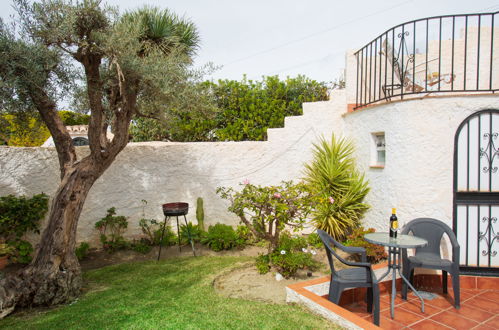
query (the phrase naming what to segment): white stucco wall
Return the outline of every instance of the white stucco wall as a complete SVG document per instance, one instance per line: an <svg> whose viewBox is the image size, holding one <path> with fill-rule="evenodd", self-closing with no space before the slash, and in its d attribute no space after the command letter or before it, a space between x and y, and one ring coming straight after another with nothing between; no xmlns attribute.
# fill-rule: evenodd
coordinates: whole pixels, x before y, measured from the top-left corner
<svg viewBox="0 0 499 330"><path fill-rule="evenodd" d="M426 98L381 105L349 113L344 116L346 134L356 141L358 164L366 174L370 182L371 191L366 199L372 207L365 217L365 223L379 231L387 231L391 208L396 206L400 226L417 217L432 217L444 221L452 228L453 186L453 168L454 136L459 125L466 117L479 110L492 108L499 109L499 100L498 96L473 96ZM384 168L369 167L372 163L371 154L372 141L371 134L375 132L384 132L386 145L386 163Z"/></svg>
<svg viewBox="0 0 499 330"><path fill-rule="evenodd" d="M228 203L215 194L218 186L231 186L236 187L246 179L255 184L266 185L278 184L283 180L299 179L302 175L303 164L310 159L312 143L321 135L329 136L333 130L340 131L342 123L341 114L346 111L345 92L337 91L330 101L304 104L304 115L285 119L285 128L268 130L268 141L263 142L171 143L162 142L130 143L118 156L114 163L96 182L89 193L81 215L78 227L78 240L98 243L98 234L94 227L95 222L104 216L107 209L114 206L119 214L129 217L128 237L132 237L141 234L137 224L142 215L142 199L149 201L144 214L148 218L163 219L161 203L181 201L190 203L188 221L195 221L195 208L197 196L204 198L205 222L208 226L218 222L236 225L239 219L227 211ZM54 195L59 181L58 163L55 148L22 148L0 147L0 196L8 194L20 194L31 195L42 192ZM76 147L81 157L88 151L87 147Z"/></svg>

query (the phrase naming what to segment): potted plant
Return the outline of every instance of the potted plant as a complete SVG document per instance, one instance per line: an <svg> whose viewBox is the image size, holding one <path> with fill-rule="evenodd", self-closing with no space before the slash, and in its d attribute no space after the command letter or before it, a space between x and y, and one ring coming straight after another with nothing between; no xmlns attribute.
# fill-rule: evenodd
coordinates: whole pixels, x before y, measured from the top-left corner
<svg viewBox="0 0 499 330"><path fill-rule="evenodd" d="M5 268L8 263L8 260L9 256L15 252L14 250L16 250L14 248L5 243L0 243L0 269L1 269Z"/></svg>

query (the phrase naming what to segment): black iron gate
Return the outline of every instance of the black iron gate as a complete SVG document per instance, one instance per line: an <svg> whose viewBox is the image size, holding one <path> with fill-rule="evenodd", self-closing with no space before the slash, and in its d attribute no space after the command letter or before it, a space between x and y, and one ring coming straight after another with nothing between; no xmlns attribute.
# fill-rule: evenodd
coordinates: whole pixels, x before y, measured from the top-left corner
<svg viewBox="0 0 499 330"><path fill-rule="evenodd" d="M488 273L499 274L499 180L499 110L489 109L474 113L461 123L455 135L454 158L454 203L453 228L461 247L460 262L462 271L472 273Z"/></svg>

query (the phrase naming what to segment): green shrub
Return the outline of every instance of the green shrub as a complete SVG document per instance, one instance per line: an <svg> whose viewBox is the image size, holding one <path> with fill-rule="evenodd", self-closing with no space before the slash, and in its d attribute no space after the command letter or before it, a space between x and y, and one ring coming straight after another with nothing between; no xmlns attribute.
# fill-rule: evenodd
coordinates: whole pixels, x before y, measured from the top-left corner
<svg viewBox="0 0 499 330"><path fill-rule="evenodd" d="M256 267L259 273L261 274L265 274L269 272L271 268L270 265L270 257L271 256L262 254L257 257L256 258Z"/></svg>
<svg viewBox="0 0 499 330"><path fill-rule="evenodd" d="M318 248L322 248L323 246L322 240L321 240L319 235L316 233L312 233L307 236L307 241L308 245L318 249Z"/></svg>
<svg viewBox="0 0 499 330"><path fill-rule="evenodd" d="M48 202L49 198L46 194L42 193L29 198L23 196L17 197L13 195L4 196L0 197L0 240L9 241L20 239L25 233L30 232L39 233L39 222L45 215L48 209Z"/></svg>
<svg viewBox="0 0 499 330"><path fill-rule="evenodd" d="M236 229L237 241L238 246L244 246L253 242L254 241L254 237L250 230L247 226L243 225L238 225Z"/></svg>
<svg viewBox="0 0 499 330"><path fill-rule="evenodd" d="M161 223L158 229L154 231L154 245L170 246L173 245L177 244L178 240L178 236L177 235L173 230L171 226L167 224ZM163 228L165 226L166 226L164 232L163 238L162 240Z"/></svg>
<svg viewBox="0 0 499 330"><path fill-rule="evenodd" d="M79 260L81 261L82 260L87 256L90 245L86 242L81 242L79 246L75 249L75 253L78 259Z"/></svg>
<svg viewBox="0 0 499 330"><path fill-rule="evenodd" d="M116 211L114 207L108 209L106 216L97 222L96 221L95 227L99 230L100 234L100 239L104 249L110 252L113 252L121 249L125 249L129 247L129 243L124 239L123 235L128 225L127 217L123 216L116 216Z"/></svg>
<svg viewBox="0 0 499 330"><path fill-rule="evenodd" d="M331 141L321 140L319 144L314 144L313 159L305 168L306 181L314 195L314 203L315 207L312 213L314 223L316 228L324 230L337 240L341 241L355 228L360 225L360 220L369 207L364 201L369 190L368 183L363 174L356 170L354 155L354 145L346 139L338 139L333 135Z"/></svg>
<svg viewBox="0 0 499 330"><path fill-rule="evenodd" d="M177 235L173 231L170 225L158 221L154 219L142 219L138 222L141 229L145 236L142 240L145 243L151 245L161 245L161 236L163 231L163 227L166 226L164 232L162 246L166 246L175 245L177 241Z"/></svg>
<svg viewBox="0 0 499 330"><path fill-rule="evenodd" d="M17 197L13 195L4 196L0 197L0 242L4 242L14 250L10 255L10 262L28 264L32 259L31 255L34 249L30 243L22 238L26 233L30 232L39 233L39 222L45 215L48 209L48 202L49 198L46 194L42 193L29 198L23 196Z"/></svg>
<svg viewBox="0 0 499 330"><path fill-rule="evenodd" d="M138 241L134 241L131 245L132 250L133 250L140 253L145 254L149 253L152 249L152 247L147 240L140 240Z"/></svg>
<svg viewBox="0 0 499 330"><path fill-rule="evenodd" d="M202 239L202 243L206 245L214 251L228 250L238 246L238 237L235 230L230 226L223 224L218 223L213 226L209 226L206 236Z"/></svg>
<svg viewBox="0 0 499 330"><path fill-rule="evenodd" d="M280 252L285 250L276 251L272 254L271 259L272 264L277 270L280 274L287 278L294 276L299 269L316 270L319 266L318 262L314 261L310 253L305 253L301 251L286 251L284 254Z"/></svg>
<svg viewBox="0 0 499 330"><path fill-rule="evenodd" d="M149 219L145 218L145 209L148 202L145 200L141 200L142 206L142 219L139 220L139 225L142 231L145 236L140 240L143 244L154 245L160 245L161 237L164 225L165 227L166 225L162 245L166 246L175 244L175 238L176 236L173 232L170 226L163 221L158 221L154 219Z"/></svg>
<svg viewBox="0 0 499 330"><path fill-rule="evenodd" d="M143 218L139 220L139 225L142 231L146 236L145 238L149 243L150 245L154 245L157 243L156 240L156 232L159 230L157 229L163 225L154 219L145 219Z"/></svg>
<svg viewBox="0 0 499 330"><path fill-rule="evenodd" d="M347 240L342 243L346 246L364 247L366 250L367 261L371 263L376 263L387 258L387 255L383 246L378 245L367 242L364 238L365 234L375 232L374 228L364 229L364 227L359 227L354 230L351 234L347 236ZM360 261L360 256L357 254L352 254L353 257Z"/></svg>
<svg viewBox="0 0 499 330"><path fill-rule="evenodd" d="M24 240L18 239L16 240L7 242L8 245L14 248L14 253L10 255L10 260L15 263L27 264L32 261L32 256L31 256L34 250L30 242Z"/></svg>
<svg viewBox="0 0 499 330"><path fill-rule="evenodd" d="M189 244L189 233L191 238L194 243L199 243L204 238L205 234L205 233L199 226L195 225L191 222L188 222L187 226L185 225L181 225L180 228L180 239L182 244Z"/></svg>

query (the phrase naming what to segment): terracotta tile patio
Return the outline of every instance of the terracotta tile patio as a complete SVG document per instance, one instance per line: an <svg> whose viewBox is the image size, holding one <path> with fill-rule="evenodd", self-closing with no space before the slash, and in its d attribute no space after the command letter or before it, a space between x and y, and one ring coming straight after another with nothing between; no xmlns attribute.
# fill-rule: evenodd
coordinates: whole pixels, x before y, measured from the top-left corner
<svg viewBox="0 0 499 330"><path fill-rule="evenodd" d="M390 300L391 280L380 283L380 328L385 329L464 329L468 330L483 329L499 329L499 277L483 277L460 275L461 289L461 309L455 309L451 280L448 284L448 294L442 294L441 275L432 274L428 275L415 275L414 282L418 290L433 293L432 299L425 299L425 313L421 312L420 300L409 290L408 300L402 300L400 292L401 280L397 278L396 285L398 291L395 301L395 316L392 320L390 313ZM325 277L298 283L288 286L288 294L292 301L304 303L308 308L345 327L357 326L366 329L380 329L373 324L373 316L367 312L365 300L366 288L357 288L343 291L339 305L334 304L327 299L330 276ZM383 272L386 265L380 264L373 267Z"/></svg>
<svg viewBox="0 0 499 330"><path fill-rule="evenodd" d="M382 294L380 298L380 328L385 329L483 329L499 329L499 286L496 290L488 289L461 289L461 308L458 310L454 308L452 290L449 290L449 294L438 293L431 291L436 294L436 298L429 300L425 300L425 313L421 312L420 301L414 294L410 293L407 301L400 300L400 292L397 293L397 297L395 305L395 316L393 321L390 316L390 295L387 293ZM366 306L364 302L353 302L355 303L343 304L342 307L368 321L372 322L372 316L366 312Z"/></svg>

